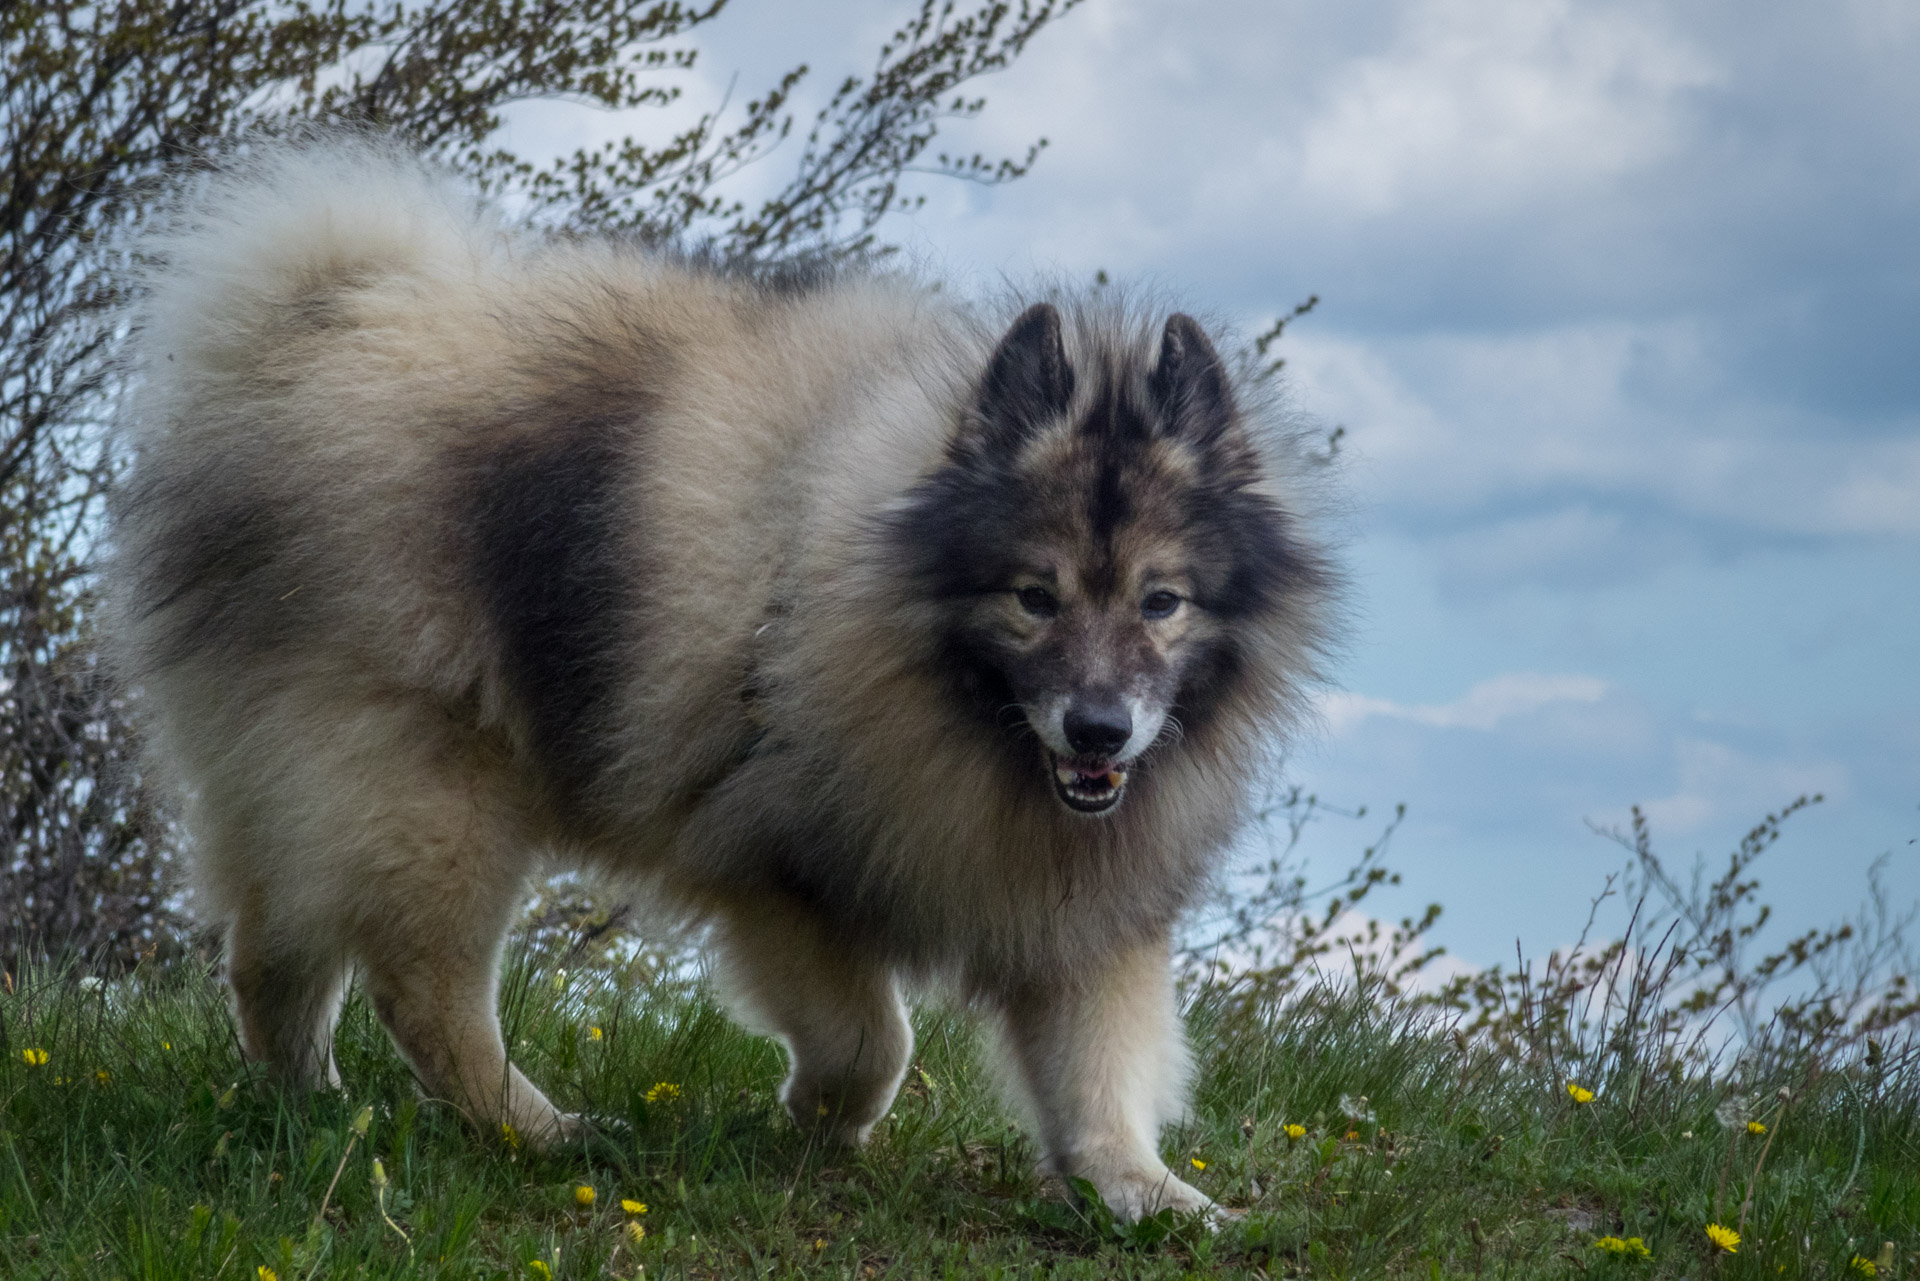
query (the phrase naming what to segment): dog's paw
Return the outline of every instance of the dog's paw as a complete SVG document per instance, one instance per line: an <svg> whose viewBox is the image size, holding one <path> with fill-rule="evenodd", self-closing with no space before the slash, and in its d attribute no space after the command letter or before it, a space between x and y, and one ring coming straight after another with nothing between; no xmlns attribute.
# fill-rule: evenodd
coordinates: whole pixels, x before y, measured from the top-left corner
<svg viewBox="0 0 1920 1281"><path fill-rule="evenodd" d="M878 1122L884 1116L889 1099L876 1090L847 1089L845 1082L827 1083L803 1079L790 1079L781 1091L781 1101L797 1128L805 1132L812 1132L826 1145L858 1149L864 1146Z"/></svg>
<svg viewBox="0 0 1920 1281"><path fill-rule="evenodd" d="M818 1098L786 1100L786 1109L795 1126L803 1132L812 1132L824 1145L856 1149L864 1147L878 1120L860 1120L849 1119L834 1101Z"/></svg>
<svg viewBox="0 0 1920 1281"><path fill-rule="evenodd" d="M1176 1177L1169 1169L1132 1168L1119 1171L1088 1171L1082 1178L1093 1187L1117 1221L1134 1222L1169 1209L1179 1214L1196 1214L1211 1227L1217 1227L1229 1214L1203 1193Z"/></svg>
<svg viewBox="0 0 1920 1281"><path fill-rule="evenodd" d="M593 1134L593 1126L582 1114L563 1112L549 1107L543 1111L520 1115L517 1122L506 1122L501 1125L501 1138L511 1147L524 1147L531 1151L545 1153L574 1145Z"/></svg>

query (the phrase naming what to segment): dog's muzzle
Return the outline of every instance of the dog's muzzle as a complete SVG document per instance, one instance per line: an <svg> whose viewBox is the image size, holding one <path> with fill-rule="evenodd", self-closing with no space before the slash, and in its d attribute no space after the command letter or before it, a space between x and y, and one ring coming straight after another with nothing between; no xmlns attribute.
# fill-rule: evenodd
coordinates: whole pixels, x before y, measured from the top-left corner
<svg viewBox="0 0 1920 1281"><path fill-rule="evenodd" d="M1062 756L1048 751L1046 755L1051 768L1056 795L1070 809L1080 814L1096 816L1110 812L1119 802L1127 782L1127 770L1108 757L1084 755Z"/></svg>

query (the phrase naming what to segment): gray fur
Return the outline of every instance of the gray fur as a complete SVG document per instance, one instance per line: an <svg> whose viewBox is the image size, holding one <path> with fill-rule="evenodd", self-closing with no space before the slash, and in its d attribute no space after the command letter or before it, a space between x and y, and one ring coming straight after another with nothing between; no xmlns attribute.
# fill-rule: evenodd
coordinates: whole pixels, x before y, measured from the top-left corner
<svg viewBox="0 0 1920 1281"><path fill-rule="evenodd" d="M748 1022L783 1038L794 1060L784 1095L797 1120L858 1143L888 1107L911 1051L900 993L936 982L979 1002L1006 1043L1006 1076L1058 1168L1088 1177L1124 1213L1208 1204L1160 1165L1156 1126L1178 1112L1184 1057L1166 968L1169 934L1240 825L1315 676L1335 580L1315 535L1304 461L1283 422L1229 377L1196 323L1152 318L1101 298L1054 296L1009 332L1014 309L969 308L908 278L811 272L804 290L611 244L511 230L452 181L387 143L337 139L270 149L191 192L154 240L130 360L140 383L124 427L137 463L116 507L111 626L124 676L138 689L154 760L178 785L207 911L226 928L245 1048L297 1085L331 1078L331 1021L350 965L427 1088L537 1141L574 1129L506 1060L493 1005L502 935L543 852L633 878L670 911L710 924L721 988ZM1144 727L1110 762L1059 743L1061 711L1088 703ZM1098 817L1075 812L1055 774L1103 795Z"/></svg>

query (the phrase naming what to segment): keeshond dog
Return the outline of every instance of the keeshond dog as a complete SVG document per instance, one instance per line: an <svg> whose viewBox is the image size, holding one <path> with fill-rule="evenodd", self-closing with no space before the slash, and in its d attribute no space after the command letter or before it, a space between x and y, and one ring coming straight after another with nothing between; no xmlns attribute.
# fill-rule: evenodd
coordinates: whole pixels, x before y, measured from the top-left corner
<svg viewBox="0 0 1920 1281"><path fill-rule="evenodd" d="M1192 319L1058 290L1027 306L970 304L911 276L869 271L743 269L617 242L518 229L442 172L377 139L323 139L265 147L199 184L145 243L125 431L133 466L115 501L109 614L122 675L138 698L152 764L172 781L191 840L201 908L221 927L244 1052L294 1087L336 1082L331 1035L350 971L425 1088L482 1126L553 1144L581 1128L508 1062L495 1008L500 954L532 875L555 860L611 874L706 933L718 992L746 1025L779 1038L791 1060L780 1098L797 1124L858 1145L887 1111L910 1061L906 993L956 994L989 1023L1008 1084L1054 1170L1088 1180L1120 1215L1213 1208L1160 1159L1159 1127L1180 1113L1188 1059L1170 971L1170 934L1240 827L1317 677L1337 577L1314 521L1309 454Z"/></svg>

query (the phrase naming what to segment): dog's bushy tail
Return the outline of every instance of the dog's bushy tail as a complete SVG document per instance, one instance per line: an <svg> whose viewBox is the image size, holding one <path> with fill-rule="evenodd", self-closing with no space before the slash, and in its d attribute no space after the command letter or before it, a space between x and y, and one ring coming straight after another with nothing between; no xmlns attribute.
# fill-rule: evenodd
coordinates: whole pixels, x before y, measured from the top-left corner
<svg viewBox="0 0 1920 1281"><path fill-rule="evenodd" d="M397 142L360 132L317 132L289 141L260 140L183 179L173 199L137 242L128 365L142 386L135 410L121 424L136 448L151 442L152 433L182 427L179 411L192 402L246 396L245 382L274 369L275 344L290 323L324 324L328 297L341 288L377 279L401 290L471 278L509 251L510 236L497 214L480 204L460 181Z"/></svg>

